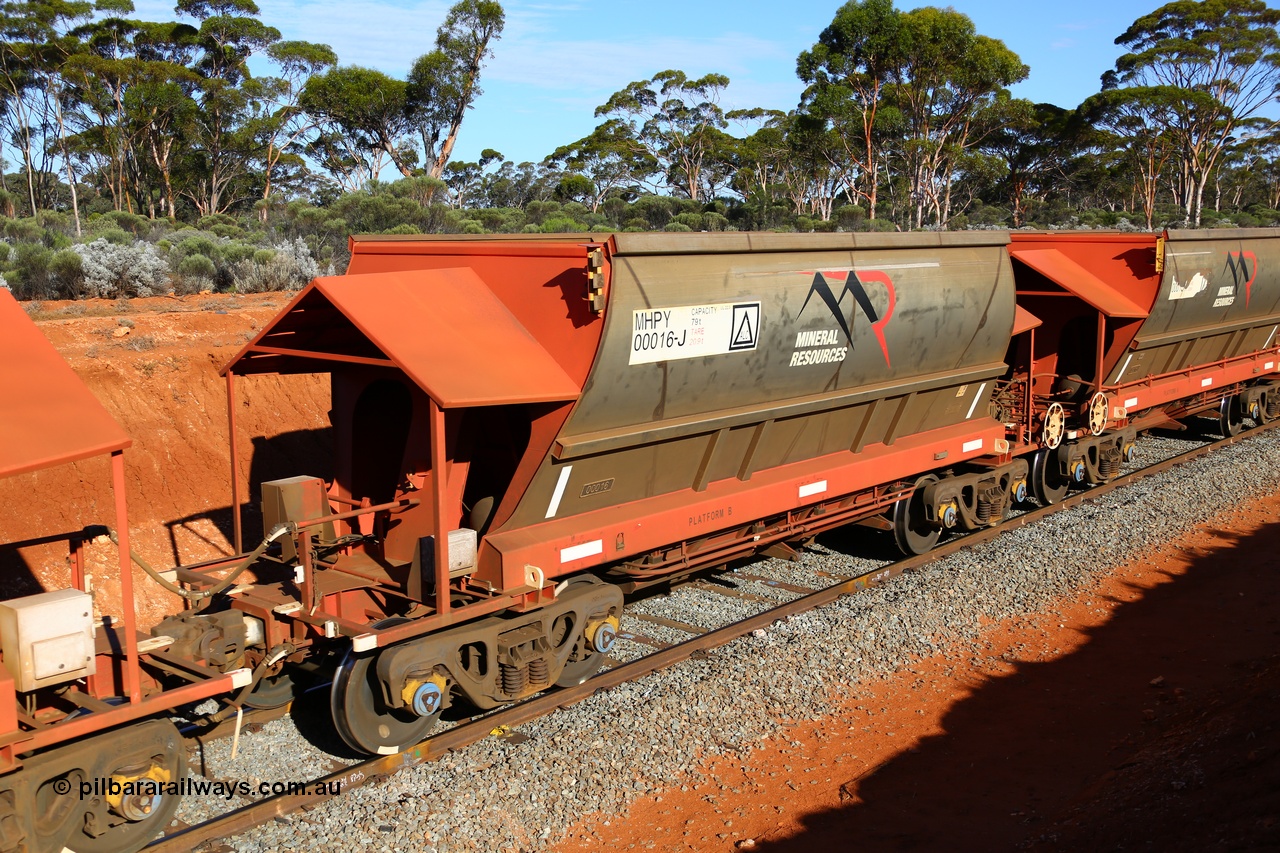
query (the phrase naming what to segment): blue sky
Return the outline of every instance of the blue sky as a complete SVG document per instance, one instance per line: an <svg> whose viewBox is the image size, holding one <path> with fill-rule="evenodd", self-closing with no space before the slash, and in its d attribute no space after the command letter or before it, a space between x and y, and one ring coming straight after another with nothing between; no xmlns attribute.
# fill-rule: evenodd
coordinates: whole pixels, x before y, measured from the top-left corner
<svg viewBox="0 0 1280 853"><path fill-rule="evenodd" d="M474 161L483 148L495 148L513 161L540 160L560 145L577 140L595 128L594 109L627 84L672 67L697 77L709 72L725 73L732 80L721 103L727 108L759 106L787 110L796 106L803 87L795 74L795 57L813 44L841 4L839 0L503 0L507 26L482 77L482 94L464 124L453 156ZM1031 68L1029 79L1013 88L1016 96L1072 107L1097 90L1100 76L1122 52L1113 41L1137 18L1161 5L1160 0L1079 0L1055 4L1040 0L955 0L933 4L898 0L899 9L946 4L972 17L979 33L1003 40ZM290 38L331 44L343 64L361 64L401 78L416 57L430 50L438 27L451 3L447 0L258 0L264 19ZM137 16L154 20L173 19L172 3L136 0Z"/></svg>

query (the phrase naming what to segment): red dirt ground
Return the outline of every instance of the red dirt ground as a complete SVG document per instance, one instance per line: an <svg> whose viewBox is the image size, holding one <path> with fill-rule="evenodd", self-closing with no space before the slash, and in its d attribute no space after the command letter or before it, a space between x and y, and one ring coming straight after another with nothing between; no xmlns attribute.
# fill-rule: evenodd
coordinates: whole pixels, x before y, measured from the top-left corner
<svg viewBox="0 0 1280 853"><path fill-rule="evenodd" d="M744 756L711 760L699 773L632 803L627 816L598 816L579 825L560 846L561 851L647 849L686 851L749 849L764 851L893 850L1280 850L1280 580L1280 496L1274 496L1190 533L1154 555L1118 568L1094 589L1032 618L989 625L978 644L931 658L864 688L841 712L818 723L781 721L788 731Z"/></svg>
<svg viewBox="0 0 1280 853"><path fill-rule="evenodd" d="M230 504L225 384L217 372L286 302L290 294L239 296L205 294L181 298L159 297L116 302L105 300L28 304L28 313L135 442L125 454L131 531L135 550L160 569L232 552L229 540ZM284 476L326 472L313 470L324 456L329 392L326 377L251 377L238 380L241 482ZM108 461L102 457L0 481L0 542L14 542L97 523L115 526ZM0 575L13 595L68 585L66 546L25 549L19 557L0 557ZM97 607L101 613L120 613L113 547L90 547L88 564L99 583ZM135 570L141 624L149 625L176 608L176 601Z"/></svg>

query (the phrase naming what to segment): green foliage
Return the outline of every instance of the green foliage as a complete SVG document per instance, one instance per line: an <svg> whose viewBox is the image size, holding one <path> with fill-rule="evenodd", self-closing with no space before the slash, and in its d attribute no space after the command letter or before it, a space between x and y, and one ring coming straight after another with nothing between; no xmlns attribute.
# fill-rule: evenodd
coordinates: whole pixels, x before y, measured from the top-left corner
<svg viewBox="0 0 1280 853"><path fill-rule="evenodd" d="M559 213L543 220L539 229L544 233L572 233L585 232L590 230L587 226L567 213Z"/></svg>
<svg viewBox="0 0 1280 853"><path fill-rule="evenodd" d="M150 232L153 226L153 222L145 217L124 210L112 210L104 213L97 217L90 217L90 227L93 228L95 221L103 224L102 229L94 229L99 231L111 228L122 230L127 232L135 238L143 237Z"/></svg>
<svg viewBox="0 0 1280 853"><path fill-rule="evenodd" d="M199 278L211 282L217 274L217 267L212 259L202 254L194 253L183 258L177 265L176 272L185 279Z"/></svg>
<svg viewBox="0 0 1280 853"><path fill-rule="evenodd" d="M135 239L126 231L117 227L106 227L96 232L96 237L117 245L130 245Z"/></svg>

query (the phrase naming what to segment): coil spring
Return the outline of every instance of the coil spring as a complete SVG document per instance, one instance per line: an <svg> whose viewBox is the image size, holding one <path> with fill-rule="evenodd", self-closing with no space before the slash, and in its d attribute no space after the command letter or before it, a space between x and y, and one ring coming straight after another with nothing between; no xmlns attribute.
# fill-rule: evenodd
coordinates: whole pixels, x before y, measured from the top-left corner
<svg viewBox="0 0 1280 853"><path fill-rule="evenodd" d="M985 523L989 521L993 513L994 505L990 500L980 499L977 501L975 513L977 520L981 523Z"/></svg>
<svg viewBox="0 0 1280 853"><path fill-rule="evenodd" d="M1101 455L1098 461L1098 469L1100 477L1104 479L1111 478L1119 469L1120 460L1111 454Z"/></svg>
<svg viewBox="0 0 1280 853"><path fill-rule="evenodd" d="M509 664L500 664L500 673L503 692L510 696L517 696L522 693L528 681L529 669L517 667Z"/></svg>
<svg viewBox="0 0 1280 853"><path fill-rule="evenodd" d="M1267 399L1266 408L1267 415L1269 419L1274 419L1280 416L1280 395L1269 395Z"/></svg>
<svg viewBox="0 0 1280 853"><path fill-rule="evenodd" d="M538 658L530 661L528 668L528 679L530 684L537 686L546 686L549 682L549 666L546 658Z"/></svg>

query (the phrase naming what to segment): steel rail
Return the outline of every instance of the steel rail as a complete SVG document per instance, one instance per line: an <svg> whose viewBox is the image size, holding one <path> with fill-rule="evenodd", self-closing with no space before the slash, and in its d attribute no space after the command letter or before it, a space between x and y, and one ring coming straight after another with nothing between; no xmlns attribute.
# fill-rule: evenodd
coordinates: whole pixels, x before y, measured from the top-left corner
<svg viewBox="0 0 1280 853"><path fill-rule="evenodd" d="M904 572L938 561L963 549L992 540L1006 530L1017 528L1079 505L1137 481L1280 427L1280 420L1187 451L1069 496L1060 502L1008 518L1000 524L946 541L923 555L909 557L815 591L749 617L699 635L598 674L582 684L541 694L436 734L416 746L396 754L371 758L308 782L312 790L322 782L328 789L335 782L342 793L412 766L436 759L489 737L496 727L520 725L582 701L597 692L637 679L723 645L776 622L831 603L846 595L876 586ZM150 853L188 853L203 843L247 831L266 822L332 798L331 794L280 794L259 800L193 826L180 828L143 848Z"/></svg>

